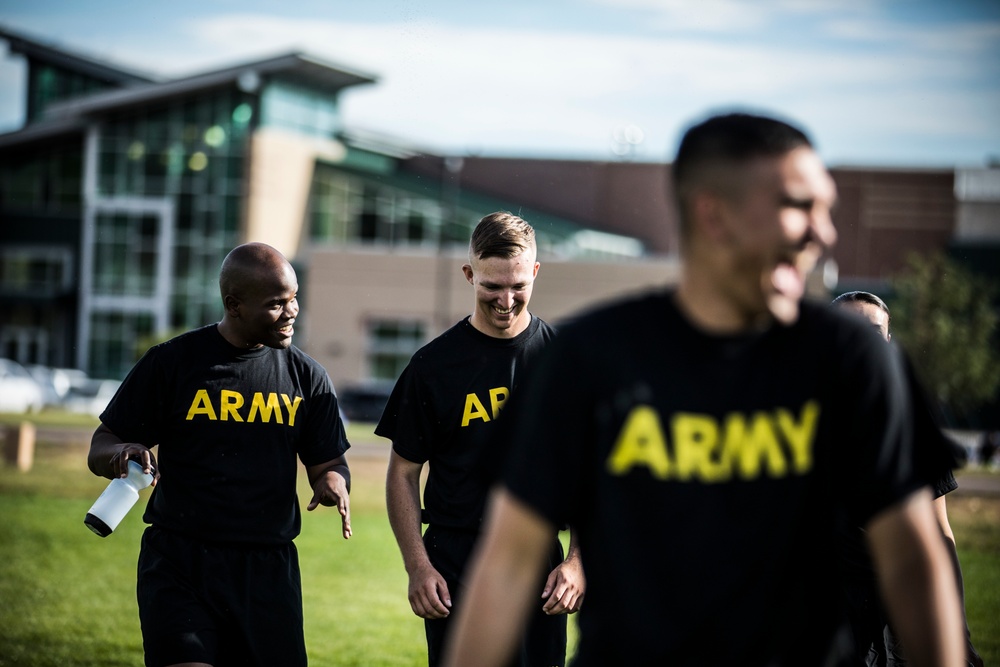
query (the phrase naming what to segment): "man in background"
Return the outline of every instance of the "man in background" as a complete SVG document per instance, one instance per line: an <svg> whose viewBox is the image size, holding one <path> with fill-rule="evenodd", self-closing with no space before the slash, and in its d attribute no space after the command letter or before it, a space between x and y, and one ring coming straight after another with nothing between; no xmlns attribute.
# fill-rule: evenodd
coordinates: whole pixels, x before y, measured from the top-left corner
<svg viewBox="0 0 1000 667"><path fill-rule="evenodd" d="M845 538L844 567L847 579L845 585L852 628L857 644L856 665L867 667L905 667L906 661L901 643L888 622L879 598L875 574L865 541L863 529L850 527ZM888 343L891 339L889 309L883 300L875 294L863 291L850 291L832 300L834 305L861 318L870 324L877 334ZM964 596L963 579L954 536L948 517L945 496L959 487L950 467L944 467L931 485L934 511L954 567L959 594ZM924 425L916 435L917 441L927 447L949 447L939 440L943 435L934 423ZM971 642L971 634L966 623L965 633L966 637L967 664L973 667L982 667L983 661Z"/></svg>
<svg viewBox="0 0 1000 667"><path fill-rule="evenodd" d="M386 481L387 510L409 577L409 600L414 613L425 620L429 665L438 666L454 610L464 605L466 567L479 534L491 474L484 469L505 458L493 449L509 446L497 433L497 418L527 368L554 336L552 328L527 310L538 270L534 229L521 218L501 211L484 217L472 233L468 262L461 269L474 291L473 313L416 352L396 383L375 433L393 441ZM556 536L549 536L543 557L531 574L537 597L524 641L519 644L515 663L524 667L548 667L566 664L566 615L579 609L585 589L578 550L572 541L566 560ZM420 498L421 471L429 465L422 512ZM421 537L421 522L429 525Z"/></svg>

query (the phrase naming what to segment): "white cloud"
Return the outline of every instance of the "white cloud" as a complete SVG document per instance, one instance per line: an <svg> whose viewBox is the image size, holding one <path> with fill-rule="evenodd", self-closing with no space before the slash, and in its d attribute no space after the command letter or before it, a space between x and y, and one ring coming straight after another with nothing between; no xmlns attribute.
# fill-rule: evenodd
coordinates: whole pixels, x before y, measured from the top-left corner
<svg viewBox="0 0 1000 667"><path fill-rule="evenodd" d="M650 14L648 26L661 30L675 31L732 32L744 33L773 25L790 16L805 16L826 14L868 16L877 11L880 3L873 0L756 0L752 3L741 0L700 0L696 3L689 0L589 0L594 4L607 6L626 11L641 11Z"/></svg>
<svg viewBox="0 0 1000 667"><path fill-rule="evenodd" d="M874 58L863 52L838 52L819 44L809 52L766 42L753 48L706 38L639 38L592 33L457 27L441 23L413 21L384 24L285 19L246 14L191 23L192 55L226 61L297 48L380 75L380 83L345 94L345 118L355 126L384 131L440 150L521 153L541 151L610 154L611 136L616 127L635 122L648 134L644 147L654 159L666 155L682 123L710 107L741 105L782 110L810 124L813 112L821 118L849 117L857 127L901 128L910 124L928 130L950 124L949 116L937 116L914 101L928 97L920 89L921 79L929 74L942 78L959 75L965 62L931 53L895 51Z"/></svg>
<svg viewBox="0 0 1000 667"><path fill-rule="evenodd" d="M937 29L895 28L887 41L888 25L857 18L881 5L854 0L846 4L838 0L767 0L753 5L755 14L726 29L740 30L739 40L711 32L654 33L643 36L552 28L533 30L490 25L474 26L416 19L376 22L284 18L247 12L186 20L182 32L128 34L107 48L108 57L133 66L174 75L215 68L295 49L379 76L379 83L345 92L342 108L352 126L385 132L437 150L609 157L613 130L627 124L638 124L646 134L644 156L660 160L670 152L682 126L709 108L739 106L775 110L816 128L817 139L833 136L837 147L856 146L856 151L886 151L894 136L912 138L915 132L954 137L956 124L982 132L984 143L997 147L1000 131L984 100L995 104L998 90L963 90L971 72L983 72L984 63L996 65L996 26L967 24ZM633 12L648 11L662 17L698 21L697 12L723 12L729 21L748 4L726 0L692 3L675 0L594 0ZM816 13L819 29L835 36L833 42L816 37L808 47L762 28L791 11Z"/></svg>
<svg viewBox="0 0 1000 667"><path fill-rule="evenodd" d="M972 54L991 55L996 61L1000 36L1000 22L971 21L940 24L932 26L908 24L883 20L840 19L827 22L823 30L832 37L863 43L879 45L894 45L905 48L944 52L964 56Z"/></svg>

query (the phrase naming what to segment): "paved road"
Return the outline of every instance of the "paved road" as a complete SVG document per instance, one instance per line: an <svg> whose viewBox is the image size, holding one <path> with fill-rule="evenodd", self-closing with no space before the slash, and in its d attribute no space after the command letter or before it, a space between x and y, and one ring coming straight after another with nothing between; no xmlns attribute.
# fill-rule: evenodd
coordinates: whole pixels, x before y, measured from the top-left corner
<svg viewBox="0 0 1000 667"><path fill-rule="evenodd" d="M959 471L956 475L959 486L955 493L961 495L993 495L1000 496L1000 475L995 471L991 473L987 472L983 472L975 469Z"/></svg>

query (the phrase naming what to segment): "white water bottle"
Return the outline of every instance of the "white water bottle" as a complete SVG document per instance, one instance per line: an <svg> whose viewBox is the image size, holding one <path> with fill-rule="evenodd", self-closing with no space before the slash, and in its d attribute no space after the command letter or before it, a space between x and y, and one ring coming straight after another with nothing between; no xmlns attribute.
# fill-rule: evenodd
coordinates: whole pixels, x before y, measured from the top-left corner
<svg viewBox="0 0 1000 667"><path fill-rule="evenodd" d="M137 501L139 496L139 491L151 485L153 480L153 474L143 473L143 467L137 462L133 460L128 460L128 477L113 479L88 512L85 518L84 522L93 532L102 537L109 536Z"/></svg>

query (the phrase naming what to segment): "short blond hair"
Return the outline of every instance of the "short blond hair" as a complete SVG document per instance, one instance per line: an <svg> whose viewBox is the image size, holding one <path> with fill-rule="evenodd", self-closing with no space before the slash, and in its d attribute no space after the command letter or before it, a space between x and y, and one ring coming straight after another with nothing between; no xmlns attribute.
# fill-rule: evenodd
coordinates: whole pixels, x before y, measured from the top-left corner
<svg viewBox="0 0 1000 667"><path fill-rule="evenodd" d="M491 257L510 258L515 257L529 249L535 249L535 232L531 225L519 217L509 212L499 211L490 214L482 218L472 233L469 251L470 259L483 259Z"/></svg>

